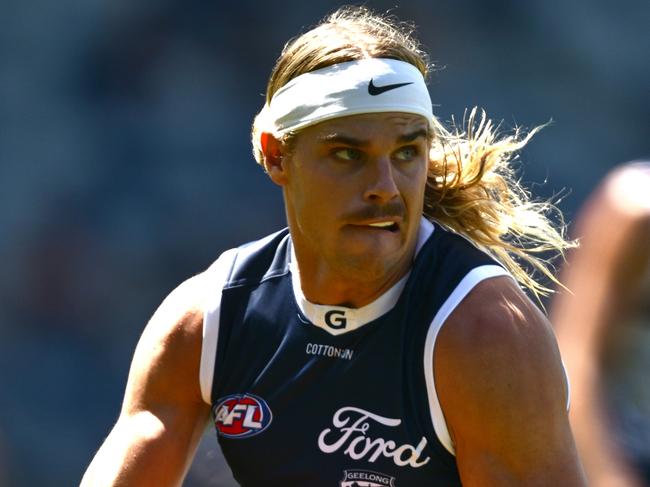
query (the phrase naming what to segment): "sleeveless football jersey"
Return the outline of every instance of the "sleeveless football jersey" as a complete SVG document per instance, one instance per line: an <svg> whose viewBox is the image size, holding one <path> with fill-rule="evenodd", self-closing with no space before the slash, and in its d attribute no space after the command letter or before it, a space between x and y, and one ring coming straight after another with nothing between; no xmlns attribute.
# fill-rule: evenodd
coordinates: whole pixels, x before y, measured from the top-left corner
<svg viewBox="0 0 650 487"><path fill-rule="evenodd" d="M508 273L466 239L422 219L416 256L409 274L371 304L358 309L310 304L302 295L299 272L294 262L290 235L286 229L264 239L224 253L208 271L215 294L205 311L200 381L204 400L212 405L212 416L222 451L238 482L245 487L263 486L358 487L388 486L399 487L451 487L460 485L453 447L436 394L433 372L433 358L436 335L448 316L479 281Z"/></svg>

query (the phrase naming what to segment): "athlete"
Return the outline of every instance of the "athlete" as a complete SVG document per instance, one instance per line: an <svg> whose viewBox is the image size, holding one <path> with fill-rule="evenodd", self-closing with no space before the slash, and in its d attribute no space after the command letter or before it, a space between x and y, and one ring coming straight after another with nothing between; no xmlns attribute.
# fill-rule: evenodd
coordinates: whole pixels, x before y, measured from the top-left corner
<svg viewBox="0 0 650 487"><path fill-rule="evenodd" d="M472 111L465 132L445 129L435 117L425 80L430 65L410 31L394 20L358 7L341 9L285 46L270 77L265 105L252 126L255 157L283 193L289 229L224 253L207 271L186 281L168 296L147 325L136 350L119 419L85 474L82 486L180 486L206 423L212 423L236 480L243 486L558 486L583 486L584 481L568 420L568 386L550 323L520 289L518 282L537 292L545 291L518 263L524 261L550 275L549 269L530 252L570 247L542 212L548 206L531 203L513 179L508 160L532 135L497 138L489 121Z"/></svg>
<svg viewBox="0 0 650 487"><path fill-rule="evenodd" d="M607 175L580 212L575 232L581 239L581 247L570 255L563 273L564 279L572 293L563 292L557 295L552 304L552 315L560 346L570 375L574 400L570 415L578 449L591 487L641 487L650 485L650 383L648 379L648 367L650 363L650 206L650 161L626 163Z"/></svg>

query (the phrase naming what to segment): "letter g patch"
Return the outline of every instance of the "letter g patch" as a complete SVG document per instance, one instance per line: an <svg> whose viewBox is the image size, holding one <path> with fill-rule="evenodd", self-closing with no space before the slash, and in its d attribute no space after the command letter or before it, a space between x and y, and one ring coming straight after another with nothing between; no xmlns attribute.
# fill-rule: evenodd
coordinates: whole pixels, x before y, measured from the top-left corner
<svg viewBox="0 0 650 487"><path fill-rule="evenodd" d="M347 324L347 320L345 316L345 310L329 310L324 316L325 323L332 329L341 329L345 328Z"/></svg>

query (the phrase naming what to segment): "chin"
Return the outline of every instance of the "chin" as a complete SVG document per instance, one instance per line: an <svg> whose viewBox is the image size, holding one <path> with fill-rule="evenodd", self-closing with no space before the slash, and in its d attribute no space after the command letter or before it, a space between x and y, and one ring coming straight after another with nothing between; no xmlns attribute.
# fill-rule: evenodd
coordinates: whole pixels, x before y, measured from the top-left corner
<svg viewBox="0 0 650 487"><path fill-rule="evenodd" d="M354 248L342 249L340 254L343 265L354 271L366 274L371 274L379 277L390 271L391 268L399 263L403 256L405 249L401 246L374 244L376 245L355 245Z"/></svg>

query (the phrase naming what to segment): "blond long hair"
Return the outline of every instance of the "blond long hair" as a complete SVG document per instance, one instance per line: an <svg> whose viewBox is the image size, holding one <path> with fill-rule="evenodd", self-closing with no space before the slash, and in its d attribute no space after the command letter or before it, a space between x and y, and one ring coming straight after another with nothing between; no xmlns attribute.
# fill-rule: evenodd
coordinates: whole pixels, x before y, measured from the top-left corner
<svg viewBox="0 0 650 487"><path fill-rule="evenodd" d="M512 164L518 153L541 127L536 128L524 135L519 129L509 136L499 136L495 126L481 110L473 109L464 117L462 122L447 128L435 118L424 206L424 216L467 238L501 262L516 279L538 297L552 291L533 277L538 272L559 285L549 260L542 257L550 251L557 255L576 245L564 237L565 226L560 213L550 201L535 202L517 180ZM413 34L413 26L386 15L376 14L364 7L341 7L312 29L288 42L277 61L267 85L266 100L267 105L276 91L290 80L304 73L347 61L376 57L398 59L415 65L426 79L431 68L429 58ZM264 156L260 146L260 135L264 125L258 113L252 128L253 153L257 161L262 165ZM297 133L283 135L283 142L290 147ZM551 214L558 219L555 226L551 220Z"/></svg>

